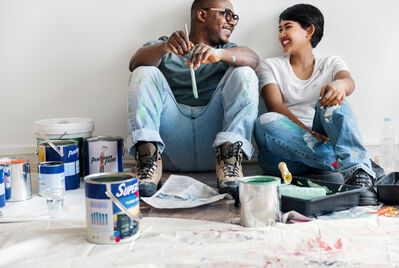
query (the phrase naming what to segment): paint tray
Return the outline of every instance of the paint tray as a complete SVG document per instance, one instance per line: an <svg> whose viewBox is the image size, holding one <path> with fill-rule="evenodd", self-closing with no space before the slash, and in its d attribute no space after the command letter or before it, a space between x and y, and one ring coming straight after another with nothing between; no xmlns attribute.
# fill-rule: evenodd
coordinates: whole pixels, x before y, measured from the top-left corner
<svg viewBox="0 0 399 268"><path fill-rule="evenodd" d="M399 172L392 172L387 175L383 177L376 183L378 195L378 199L379 201L384 203L385 204L399 204Z"/></svg>
<svg viewBox="0 0 399 268"><path fill-rule="evenodd" d="M348 209L358 205L361 190L360 187L342 184L331 183L318 180L294 176L291 184L304 187L321 187L326 189L327 195L320 197L306 200L304 199L286 196L281 196L282 211L286 212L294 210L308 217L316 217L318 216Z"/></svg>

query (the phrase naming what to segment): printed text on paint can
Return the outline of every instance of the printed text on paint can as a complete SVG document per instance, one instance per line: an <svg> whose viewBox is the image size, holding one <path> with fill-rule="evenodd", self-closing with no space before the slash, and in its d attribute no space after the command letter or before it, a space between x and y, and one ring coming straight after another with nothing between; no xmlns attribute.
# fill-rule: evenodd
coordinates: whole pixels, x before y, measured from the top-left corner
<svg viewBox="0 0 399 268"><path fill-rule="evenodd" d="M116 193L116 197L127 196L136 192L137 190L138 192L138 184L133 184L127 187L125 183L121 183L118 188L119 192L120 193Z"/></svg>

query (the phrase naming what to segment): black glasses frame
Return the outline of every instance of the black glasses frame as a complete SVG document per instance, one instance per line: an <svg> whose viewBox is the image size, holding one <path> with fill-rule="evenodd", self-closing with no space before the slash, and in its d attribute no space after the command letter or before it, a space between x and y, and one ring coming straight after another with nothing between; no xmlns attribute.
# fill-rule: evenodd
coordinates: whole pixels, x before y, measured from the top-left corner
<svg viewBox="0 0 399 268"><path fill-rule="evenodd" d="M229 21L234 20L236 23L237 24L239 20L239 16L238 15L233 13L233 11L228 8L222 9L224 8L204 8L202 9L206 11L209 10L214 11L221 12L225 13L225 18L227 22L231 22Z"/></svg>

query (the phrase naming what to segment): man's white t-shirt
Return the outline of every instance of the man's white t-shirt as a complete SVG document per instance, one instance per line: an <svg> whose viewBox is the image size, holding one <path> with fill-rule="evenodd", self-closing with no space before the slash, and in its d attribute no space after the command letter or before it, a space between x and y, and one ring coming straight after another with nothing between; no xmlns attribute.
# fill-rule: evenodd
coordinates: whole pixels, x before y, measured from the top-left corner
<svg viewBox="0 0 399 268"><path fill-rule="evenodd" d="M265 85L273 83L278 85L282 94L283 102L294 115L306 126L311 129L312 127L315 110L314 108L320 94L321 88L330 82L334 80L335 75L340 71L345 70L349 71L349 70L345 62L337 56L331 56L319 58L315 54L315 66L312 74L310 78L306 80L302 80L297 77L293 71L290 64L290 55L288 54L278 57L268 58L263 61L259 74L259 85L261 90Z"/></svg>

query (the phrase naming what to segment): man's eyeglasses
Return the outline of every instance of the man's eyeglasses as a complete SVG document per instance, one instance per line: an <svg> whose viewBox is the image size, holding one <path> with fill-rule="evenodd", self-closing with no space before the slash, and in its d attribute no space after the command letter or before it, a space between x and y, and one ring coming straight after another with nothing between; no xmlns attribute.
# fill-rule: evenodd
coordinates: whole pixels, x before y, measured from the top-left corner
<svg viewBox="0 0 399 268"><path fill-rule="evenodd" d="M224 9L222 8L203 8L204 11L209 10L214 11L221 12L225 13L225 18L227 22L231 22L229 21L234 20L236 24L237 24L239 20L239 16L238 15L233 13L229 8Z"/></svg>

